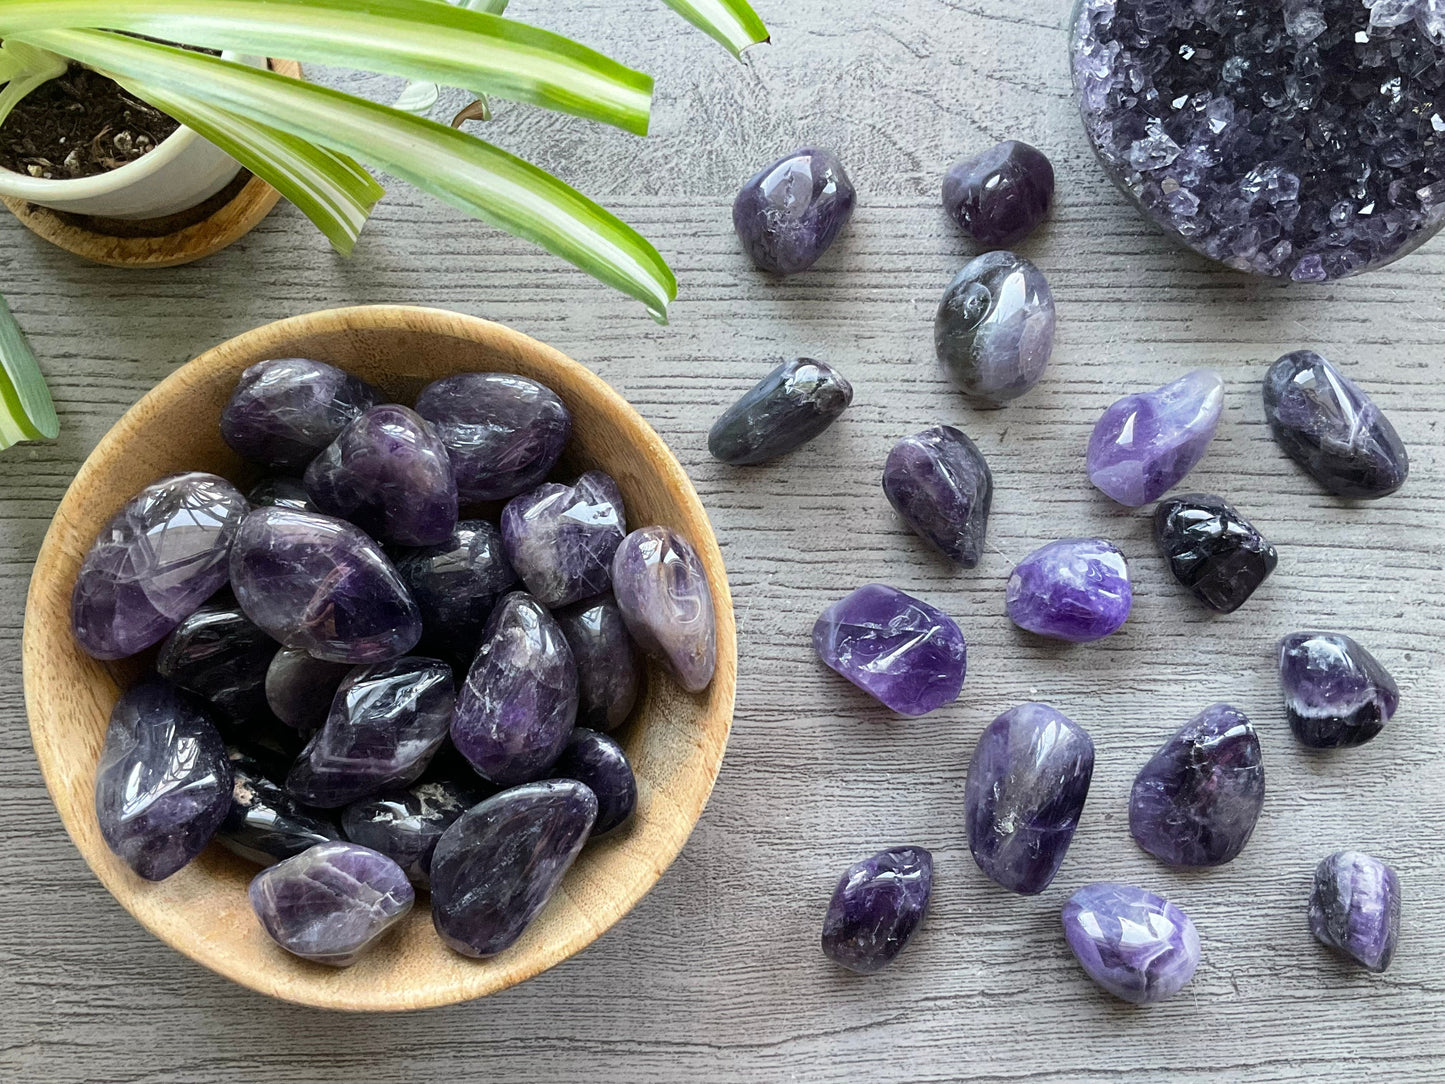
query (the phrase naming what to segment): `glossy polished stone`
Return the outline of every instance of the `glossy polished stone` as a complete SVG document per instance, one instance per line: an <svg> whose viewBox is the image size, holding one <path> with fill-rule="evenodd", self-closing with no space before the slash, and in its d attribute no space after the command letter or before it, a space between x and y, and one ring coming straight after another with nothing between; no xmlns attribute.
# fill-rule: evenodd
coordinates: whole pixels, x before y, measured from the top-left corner
<svg viewBox="0 0 1445 1084"><path fill-rule="evenodd" d="M1015 893L1030 895L1042 892L1053 880L1066 855L1087 798L1094 765L1094 746L1086 730L1048 705L1027 702L1000 715L981 734L971 760L964 793L965 820L971 853L980 869L995 882Z"/></svg>
<svg viewBox="0 0 1445 1084"><path fill-rule="evenodd" d="M1154 513L1155 540L1175 579L1207 607L1219 613L1230 613L1242 606L1278 565L1276 550L1232 505L1212 494L1190 493L1159 502Z"/></svg>
<svg viewBox="0 0 1445 1084"><path fill-rule="evenodd" d="M1385 972L1393 958L1399 934L1401 899L1400 882L1394 869L1375 858L1358 852L1338 852L1322 860L1315 871L1313 889L1309 907L1310 930L1318 940L1352 958L1370 971Z"/></svg>
<svg viewBox="0 0 1445 1084"><path fill-rule="evenodd" d="M285 950L310 961L337 967L348 966L411 910L416 894L397 863L381 854L353 843L338 841L320 844L258 873L249 885L249 897L255 913L272 939Z"/></svg>
<svg viewBox="0 0 1445 1084"><path fill-rule="evenodd" d="M572 416L557 395L541 384L518 375L503 373L466 373L443 378L425 387L417 398L416 412L435 426L450 454L460 498L463 502L506 500L541 483L556 463L571 434Z"/></svg>
<svg viewBox="0 0 1445 1084"><path fill-rule="evenodd" d="M304 731L316 730L325 723L338 687L352 668L351 664L331 662L315 658L299 648L281 648L272 658L264 677L264 692L267 705L272 713L288 726Z"/></svg>
<svg viewBox="0 0 1445 1084"><path fill-rule="evenodd" d="M230 483L212 474L189 472L170 476L144 488L121 508L102 529L82 562L72 594L71 621L77 643L91 656L102 659L124 658L158 642L227 582L227 557L241 522L248 509L245 499Z"/></svg>
<svg viewBox="0 0 1445 1084"><path fill-rule="evenodd" d="M572 486L548 482L511 500L503 510L500 527L506 555L528 592L551 610L600 594L611 587L611 560L627 532L622 495L611 477L600 471L589 471L580 476Z"/></svg>
<svg viewBox="0 0 1445 1084"><path fill-rule="evenodd" d="M259 480L246 494L247 500L254 507L281 507L299 511L317 511L311 503L309 495L301 478L285 476L272 476Z"/></svg>
<svg viewBox="0 0 1445 1084"><path fill-rule="evenodd" d="M899 441L890 452L883 473L883 489L892 506L913 531L948 558L964 568L975 568L982 557L993 492L993 479L987 463L972 441L962 431L950 426L936 426Z"/></svg>
<svg viewBox="0 0 1445 1084"><path fill-rule="evenodd" d="M342 814L342 826L347 839L378 851L398 863L412 882L419 887L428 887L432 856L437 842L448 827L470 808L482 800L482 788L461 781L439 780L419 783L405 789L389 790L350 804Z"/></svg>
<svg viewBox="0 0 1445 1084"><path fill-rule="evenodd" d="M1224 385L1221 376L1210 370L1198 370L1154 390L1125 396L1110 406L1095 425L1086 450L1089 479L1103 493L1122 504L1135 507L1154 501L1183 479L1201 460L1216 432L1222 414Z"/></svg>
<svg viewBox="0 0 1445 1084"><path fill-rule="evenodd" d="M215 836L218 842L240 857L264 866L292 857L316 844L339 839L341 834L333 824L317 811L307 809L267 776L260 762L234 748L228 752L234 781L230 807Z"/></svg>
<svg viewBox="0 0 1445 1084"><path fill-rule="evenodd" d="M763 168L743 186L733 205L733 224L744 249L759 269L784 276L807 270L827 251L851 216L856 202L856 192L841 162L832 152L807 146Z"/></svg>
<svg viewBox="0 0 1445 1084"><path fill-rule="evenodd" d="M1192 867L1216 866L1233 860L1243 849L1253 832L1265 800L1265 782L1260 741L1252 724L1244 714L1226 703L1216 703L1203 711L1171 737L1138 774L1134 782L1129 805L1130 830L1138 845L1168 865Z"/></svg>
<svg viewBox="0 0 1445 1084"><path fill-rule="evenodd" d="M880 852L849 867L840 880L826 912L822 934L822 950L831 959L850 970L865 974L877 972L893 961L912 938L925 915L931 894L933 871L932 853L920 847L897 847Z"/></svg>
<svg viewBox="0 0 1445 1084"><path fill-rule="evenodd" d="M221 437L241 456L279 471L299 472L336 437L347 424L381 400L374 387L326 363L297 357L263 361L245 369L221 416Z"/></svg>
<svg viewBox="0 0 1445 1084"><path fill-rule="evenodd" d="M832 365L810 358L797 358L780 364L720 416L711 428L707 442L712 457L735 466L763 463L797 449L823 433L848 409L853 397L852 385Z"/></svg>
<svg viewBox="0 0 1445 1084"><path fill-rule="evenodd" d="M268 667L279 648L276 642L247 619L233 599L225 598L206 604L182 621L162 643L156 661L157 673L177 686L208 700L224 718L243 721L264 714L267 710L264 687Z"/></svg>
<svg viewBox="0 0 1445 1084"><path fill-rule="evenodd" d="M1077 890L1063 907L1062 920L1067 942L1089 977L1112 995L1136 1005L1160 1002L1176 994L1191 980L1201 957L1200 939L1192 921L1180 908L1152 892L1123 884L1096 883Z"/></svg>
<svg viewBox="0 0 1445 1084"><path fill-rule="evenodd" d="M460 520L450 538L440 545L403 552L397 557L396 568L418 605L428 636L463 648L470 658L497 602L520 581L506 556L500 529L483 519Z"/></svg>
<svg viewBox="0 0 1445 1084"><path fill-rule="evenodd" d="M660 660L688 693L701 692L711 682L716 666L716 627L712 593L701 560L689 540L666 526L655 526L632 531L618 548L612 561L613 595L631 636L640 649Z"/></svg>
<svg viewBox="0 0 1445 1084"><path fill-rule="evenodd" d="M200 854L228 813L232 790L232 775L225 744L198 702L159 679L149 679L120 696L110 716L95 780L95 802L100 831L108 847L142 877L153 882L167 878Z"/></svg>
<svg viewBox="0 0 1445 1084"><path fill-rule="evenodd" d="M1397 491L1408 478L1409 456L1395 429L1367 394L1323 357L1310 351L1299 351L1283 356L1268 370L1262 387L1266 418L1276 443L1330 493L1344 498L1377 499Z"/></svg>
<svg viewBox="0 0 1445 1084"><path fill-rule="evenodd" d="M1045 155L1030 145L1014 140L1006 140L979 154L961 159L950 168L943 182L943 207L964 233L977 243L990 246L1009 246L1025 238L1046 218L1053 199L1055 177L1053 167Z"/></svg>
<svg viewBox="0 0 1445 1084"><path fill-rule="evenodd" d="M1298 632L1282 638L1279 647L1279 667L1286 714L1295 735L1306 746L1320 749L1357 746L1376 738L1399 706L1399 687L1384 666L1368 651L1347 635L1321 632Z"/></svg>
<svg viewBox="0 0 1445 1084"><path fill-rule="evenodd" d="M357 527L332 517L267 507L248 514L237 533L230 557L231 586L243 611L256 624L287 647L299 648L327 661L355 663L380 662L406 654L418 641L422 631L420 612L382 549Z"/></svg>
<svg viewBox="0 0 1445 1084"><path fill-rule="evenodd" d="M1016 566L1007 585L1006 604L1009 617L1022 629L1045 637L1077 643L1096 640L1116 632L1126 622L1132 605L1132 592L1127 565L1121 552L1108 541L1096 539L1064 539L1037 549Z"/></svg>
<svg viewBox="0 0 1445 1084"><path fill-rule="evenodd" d="M1055 310L1052 292L1042 272L1027 260L1004 250L981 255L964 266L945 292L935 318L935 344L938 358L967 398L978 408L1000 407L1028 392L1043 376L1051 354L1055 328Z"/></svg>
<svg viewBox="0 0 1445 1084"><path fill-rule="evenodd" d="M431 865L432 921L443 941L458 952L471 957L490 957L512 946L546 904L586 842L597 814L597 800L588 787L576 781L554 779L505 790L471 809L449 827L435 846Z"/></svg>
<svg viewBox="0 0 1445 1084"><path fill-rule="evenodd" d="M592 790L597 800L598 810L591 834L592 838L601 837L625 823L633 815L638 796L635 776L621 746L607 735L580 726L574 732L552 772L556 777L577 780Z"/></svg>
<svg viewBox="0 0 1445 1084"><path fill-rule="evenodd" d="M578 677L578 725L601 731L611 731L622 725L630 716L638 698L643 678L640 658L614 599L610 595L581 602L556 612L554 616L572 651Z"/></svg>
<svg viewBox="0 0 1445 1084"><path fill-rule="evenodd" d="M892 710L909 717L920 717L958 699L966 674L966 642L956 622L936 607L887 585L869 583L824 610L813 627L813 647L824 663Z"/></svg>

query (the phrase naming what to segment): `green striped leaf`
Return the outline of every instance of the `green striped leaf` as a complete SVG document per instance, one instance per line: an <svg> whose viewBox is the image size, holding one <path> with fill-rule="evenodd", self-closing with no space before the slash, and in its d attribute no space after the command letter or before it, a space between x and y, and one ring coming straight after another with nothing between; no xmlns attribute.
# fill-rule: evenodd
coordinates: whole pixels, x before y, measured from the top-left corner
<svg viewBox="0 0 1445 1084"><path fill-rule="evenodd" d="M0 295L0 451L18 442L54 438L59 432L58 418L33 351L10 311L4 299Z"/></svg>
<svg viewBox="0 0 1445 1084"><path fill-rule="evenodd" d="M770 35L764 23L746 0L664 0L668 5L695 26L707 33L737 56L747 47L770 40Z"/></svg>

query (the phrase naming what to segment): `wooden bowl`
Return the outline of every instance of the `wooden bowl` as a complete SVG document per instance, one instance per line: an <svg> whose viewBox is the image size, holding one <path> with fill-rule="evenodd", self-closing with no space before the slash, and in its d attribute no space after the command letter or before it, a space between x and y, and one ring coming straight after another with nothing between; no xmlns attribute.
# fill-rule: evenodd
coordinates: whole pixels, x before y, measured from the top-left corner
<svg viewBox="0 0 1445 1084"><path fill-rule="evenodd" d="M37 558L27 601L23 647L25 693L36 756L63 823L90 867L121 904L162 941L224 976L267 995L314 1006L350 1010L402 1010L459 1002L502 990L541 972L585 947L633 907L677 856L702 812L722 760L732 717L736 675L735 626L724 566L711 526L688 477L658 435L618 394L587 368L525 335L480 319L425 308L369 306L314 313L272 323L227 341L178 369L122 416L84 463L61 503ZM215 845L165 882L146 883L108 850L100 835L94 807L94 778L107 721L119 693L143 668L137 660L101 663L80 652L69 629L70 598L80 562L106 520L143 486L170 472L198 468L243 481L251 474L219 437L218 417L243 368L277 356L307 356L343 366L407 404L432 379L464 371L509 370L552 387L573 412L574 430L565 469L599 468L611 474L622 489L631 525L667 524L691 539L706 569L716 608L718 666L709 689L689 696L650 663L645 696L620 737L637 776L639 800L632 828L587 846L552 900L516 945L493 959L473 960L448 950L433 931L425 894L404 922L350 968L335 969L291 957L269 940L250 908L245 887L258 868Z"/></svg>

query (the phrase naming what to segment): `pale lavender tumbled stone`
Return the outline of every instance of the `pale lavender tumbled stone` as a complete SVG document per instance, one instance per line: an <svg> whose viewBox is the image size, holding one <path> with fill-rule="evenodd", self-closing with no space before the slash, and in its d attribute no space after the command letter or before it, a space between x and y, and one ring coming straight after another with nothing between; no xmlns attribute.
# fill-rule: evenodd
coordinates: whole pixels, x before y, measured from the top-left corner
<svg viewBox="0 0 1445 1084"><path fill-rule="evenodd" d="M299 472L355 418L381 400L373 387L331 365L299 357L263 361L246 368L222 414L220 425L222 438L243 457L278 470Z"/></svg>
<svg viewBox="0 0 1445 1084"><path fill-rule="evenodd" d="M825 916L822 934L823 953L844 967L862 974L875 973L891 963L910 941L926 913L931 894L933 871L932 853L922 847L898 847L882 851L851 866L840 879Z"/></svg>
<svg viewBox="0 0 1445 1084"><path fill-rule="evenodd" d="M962 431L950 426L937 426L899 441L888 455L883 476L883 490L896 511L920 537L962 568L975 568L981 560L993 493L993 479L987 463L972 441Z"/></svg>
<svg viewBox="0 0 1445 1084"><path fill-rule="evenodd" d="M607 735L579 726L573 733L563 753L550 773L559 778L578 780L591 789L597 799L598 811L591 835L593 839L603 836L626 822L633 814L638 798L637 784L630 764L620 745Z"/></svg>
<svg viewBox="0 0 1445 1084"><path fill-rule="evenodd" d="M622 496L612 478L601 471L588 471L571 486L548 482L509 501L501 516L501 532L508 559L533 597L552 610L599 594L611 588L611 560L627 532Z"/></svg>
<svg viewBox="0 0 1445 1084"><path fill-rule="evenodd" d="M1212 370L1198 370L1152 391L1127 395L1110 406L1095 425L1087 448L1087 468L1091 482L1105 494L1122 504L1135 507L1154 501L1183 479L1202 459L1217 430L1223 407L1223 379Z"/></svg>
<svg viewBox="0 0 1445 1084"><path fill-rule="evenodd" d="M745 250L759 269L784 276L807 270L827 251L851 216L856 202L856 191L837 156L828 150L805 147L763 168L743 186L733 205L733 224Z"/></svg>
<svg viewBox="0 0 1445 1084"><path fill-rule="evenodd" d="M1310 929L1318 940L1352 958L1370 971L1384 972L1392 960L1399 934L1401 899L1400 883L1396 871L1378 859L1358 852L1338 852L1322 860L1315 871L1309 914Z"/></svg>
<svg viewBox="0 0 1445 1084"><path fill-rule="evenodd" d="M1158 1002L1173 996L1191 980L1201 957L1199 934L1189 916L1174 904L1151 892L1122 884L1096 883L1077 890L1064 906L1061 918L1068 944L1090 978L1115 997L1138 1005Z"/></svg>
<svg viewBox="0 0 1445 1084"><path fill-rule="evenodd" d="M1114 633L1126 622L1132 605L1132 590L1125 558L1117 548L1103 539L1064 539L1037 549L1016 566L1007 585L1006 604L1009 616L1020 628L1046 637L1072 642L1089 642Z"/></svg>
<svg viewBox="0 0 1445 1084"><path fill-rule="evenodd" d="M629 719L639 694L642 678L641 661L615 600L609 595L581 602L557 612L554 616L571 648L578 675L579 704L578 723L600 731L614 730Z"/></svg>
<svg viewBox="0 0 1445 1084"><path fill-rule="evenodd" d="M628 629L639 648L662 661L686 692L699 693L711 682L716 666L716 636L714 604L705 569L690 541L666 526L653 526L631 532L617 549L612 564L613 594Z"/></svg>

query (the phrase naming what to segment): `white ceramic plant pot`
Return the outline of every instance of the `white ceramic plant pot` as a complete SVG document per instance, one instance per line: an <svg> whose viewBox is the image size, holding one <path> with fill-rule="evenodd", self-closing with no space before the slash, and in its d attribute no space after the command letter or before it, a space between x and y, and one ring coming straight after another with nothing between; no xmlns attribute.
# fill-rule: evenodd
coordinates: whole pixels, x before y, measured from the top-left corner
<svg viewBox="0 0 1445 1084"><path fill-rule="evenodd" d="M0 196L17 198L55 210L110 218L141 219L162 217L188 209L215 195L234 179L241 167L233 158L189 128L182 126L153 150L138 159L116 169L93 177L59 180L34 178L0 168ZM223 52L222 57L256 67L267 67L266 58Z"/></svg>

